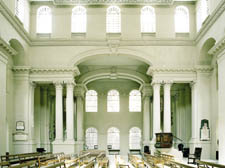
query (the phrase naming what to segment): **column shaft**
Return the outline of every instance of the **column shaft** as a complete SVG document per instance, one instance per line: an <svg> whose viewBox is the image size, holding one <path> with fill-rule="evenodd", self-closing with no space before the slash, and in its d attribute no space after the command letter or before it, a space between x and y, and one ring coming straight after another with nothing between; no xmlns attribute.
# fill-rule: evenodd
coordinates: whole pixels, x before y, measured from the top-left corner
<svg viewBox="0 0 225 168"><path fill-rule="evenodd" d="M74 141L74 103L73 98L74 84L72 83L67 83L67 89L66 106L66 124L67 136L67 140L70 141Z"/></svg>
<svg viewBox="0 0 225 168"><path fill-rule="evenodd" d="M191 90L192 94L191 92L192 96L191 94L192 100L192 140L196 140L197 138L197 128L198 130L197 125L197 85L196 83L192 83L191 86Z"/></svg>
<svg viewBox="0 0 225 168"><path fill-rule="evenodd" d="M55 140L58 141L62 141L63 139L63 103L62 105L63 99L62 100L63 92L63 88L62 83L57 83L55 84L56 88L56 120L55 118L56 125L55 123L56 131L56 136Z"/></svg>
<svg viewBox="0 0 225 168"><path fill-rule="evenodd" d="M171 84L169 83L165 83L164 86L164 132L166 132L170 133L171 131L171 94L170 96Z"/></svg>
<svg viewBox="0 0 225 168"><path fill-rule="evenodd" d="M83 141L84 139L84 134L83 136L84 132L83 134L84 130L83 125L84 116L83 112L84 114L83 106L84 106L83 102L83 98L80 96L78 96L77 99L77 140L79 141Z"/></svg>
<svg viewBox="0 0 225 168"><path fill-rule="evenodd" d="M155 133L159 133L160 131L160 119L161 121L160 114L160 83L153 83L153 137L155 137Z"/></svg>
<svg viewBox="0 0 225 168"><path fill-rule="evenodd" d="M144 98L143 105L143 138L144 142L150 141L150 98L149 96L145 96Z"/></svg>

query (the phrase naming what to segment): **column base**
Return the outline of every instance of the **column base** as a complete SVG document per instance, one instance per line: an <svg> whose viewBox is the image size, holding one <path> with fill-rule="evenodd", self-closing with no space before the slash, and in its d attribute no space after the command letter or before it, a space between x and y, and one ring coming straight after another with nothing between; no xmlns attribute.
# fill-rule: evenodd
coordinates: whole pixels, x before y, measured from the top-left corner
<svg viewBox="0 0 225 168"><path fill-rule="evenodd" d="M75 147L76 150L76 153L79 154L83 149L84 151L84 141L76 141L75 144L76 149Z"/></svg>
<svg viewBox="0 0 225 168"><path fill-rule="evenodd" d="M53 153L57 153L64 152L66 154L74 154L75 152L75 142L69 141L63 141L65 142L58 140L57 140L52 143L53 149Z"/></svg>

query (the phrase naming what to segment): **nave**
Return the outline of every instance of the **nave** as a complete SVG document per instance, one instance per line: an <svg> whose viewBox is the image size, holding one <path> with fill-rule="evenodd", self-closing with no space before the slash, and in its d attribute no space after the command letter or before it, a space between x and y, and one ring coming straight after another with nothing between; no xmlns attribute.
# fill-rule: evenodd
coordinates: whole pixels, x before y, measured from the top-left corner
<svg viewBox="0 0 225 168"><path fill-rule="evenodd" d="M6 153L6 155L2 155L0 165L1 167L18 168L37 168L35 167L42 168L59 168L57 167L64 168L121 168L125 167L130 168L164 168L205 168L203 167L211 168L216 167L220 168L224 168L225 166L216 161L206 161L198 159L194 160L190 165L189 161L190 157L186 158L179 159L172 155L158 151L156 151L153 155L149 153L139 153L141 154L133 153L128 153L128 155L107 155L107 152L102 150L91 150L81 151L80 155L74 154L54 153L41 151L43 148L38 148L40 152L17 154L12 154Z"/></svg>

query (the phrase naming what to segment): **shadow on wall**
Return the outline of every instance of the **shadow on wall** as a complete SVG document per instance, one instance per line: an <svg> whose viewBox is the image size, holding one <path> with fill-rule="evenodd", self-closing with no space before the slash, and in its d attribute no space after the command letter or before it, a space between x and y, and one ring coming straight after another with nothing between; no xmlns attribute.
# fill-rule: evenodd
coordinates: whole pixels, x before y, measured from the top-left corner
<svg viewBox="0 0 225 168"><path fill-rule="evenodd" d="M210 38L206 40L201 49L200 54L199 63L202 65L211 65L211 64L213 57L213 56L208 54L208 51L215 45L216 41L214 38Z"/></svg>
<svg viewBox="0 0 225 168"><path fill-rule="evenodd" d="M25 52L24 49L22 45L19 41L15 39L11 39L9 42L11 47L17 51L17 53L13 58L13 64L16 66L21 66L26 65L27 60L26 62Z"/></svg>

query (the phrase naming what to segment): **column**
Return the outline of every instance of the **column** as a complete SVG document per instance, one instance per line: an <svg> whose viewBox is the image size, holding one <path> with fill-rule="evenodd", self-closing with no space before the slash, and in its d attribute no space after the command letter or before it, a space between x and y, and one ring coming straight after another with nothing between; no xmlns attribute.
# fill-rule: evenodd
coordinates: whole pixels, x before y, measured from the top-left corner
<svg viewBox="0 0 225 168"><path fill-rule="evenodd" d="M171 132L171 94L170 94L172 82L170 81L166 81L164 84L164 130L163 128L164 132L169 133Z"/></svg>
<svg viewBox="0 0 225 168"><path fill-rule="evenodd" d="M55 106L56 110L55 120L56 124L55 122L56 133L55 142L62 142L63 140L63 103L62 105L63 101L62 97L63 95L63 87L62 82L57 82L55 83L56 93L56 108Z"/></svg>
<svg viewBox="0 0 225 168"><path fill-rule="evenodd" d="M150 139L150 97L152 93L150 84L145 84L143 87L142 94L143 92L143 143L144 147L145 145L149 145Z"/></svg>
<svg viewBox="0 0 225 168"><path fill-rule="evenodd" d="M7 150L7 128L6 123L7 125L6 118L7 120L6 103L6 98L7 100L6 93L6 86L7 70L7 66L8 60L6 56L2 55L1 55L2 53L0 52L0 82L1 80L0 89L0 124L1 122L0 131L1 138L0 147L0 155L4 155Z"/></svg>
<svg viewBox="0 0 225 168"><path fill-rule="evenodd" d="M74 142L74 103L73 99L74 100L73 96L74 86L74 82L67 82L66 86L67 86L66 108L66 125L67 137L67 141L72 142Z"/></svg>
<svg viewBox="0 0 225 168"><path fill-rule="evenodd" d="M83 151L84 139L84 101L83 103L84 99L84 93L85 91L83 85L79 84L77 86L76 84L75 91L76 100L77 116L76 114L77 118L77 125L76 129L77 133L76 152L79 153L82 149Z"/></svg>
<svg viewBox="0 0 225 168"><path fill-rule="evenodd" d="M192 126L191 141L192 143L196 142L197 138L197 128L198 130L197 123L198 119L197 118L197 86L196 82L193 82L190 84L191 88L191 100L192 106L191 104L192 108L191 106L192 110Z"/></svg>
<svg viewBox="0 0 225 168"><path fill-rule="evenodd" d="M29 91L30 89L29 96L29 122L28 120L29 124L29 129L28 127L29 131L28 136L30 138L28 138L30 142L31 145L34 145L34 139L35 135L34 134L34 94L36 86L37 85L33 82L30 82L30 86ZM29 151L34 151L35 149L35 147L34 146L30 148L32 149L29 149Z"/></svg>
<svg viewBox="0 0 225 168"><path fill-rule="evenodd" d="M155 140L155 133L159 133L161 131L160 126L160 119L161 121L160 114L160 83L158 80L157 82L153 82L152 84L153 88L153 140Z"/></svg>

